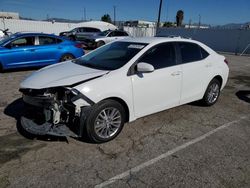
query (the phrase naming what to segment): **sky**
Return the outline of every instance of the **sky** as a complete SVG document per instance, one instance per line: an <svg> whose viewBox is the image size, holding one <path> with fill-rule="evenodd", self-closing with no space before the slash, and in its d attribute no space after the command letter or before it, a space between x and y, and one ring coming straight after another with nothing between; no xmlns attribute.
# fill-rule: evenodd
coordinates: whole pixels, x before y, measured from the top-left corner
<svg viewBox="0 0 250 188"><path fill-rule="evenodd" d="M124 21L131 20L140 20L155 21L157 20L159 4L160 0L0 0L0 11L6 11L19 12L20 16L30 18L42 20L48 18L62 18L79 20L84 18L84 9L85 7L87 20L99 20L105 14L109 14L113 20L113 7L116 6L116 20ZM184 11L184 23L189 23L190 19L192 23L199 23L199 14L201 19L201 23L215 25L221 25L229 23L244 23L250 21L250 0L163 0L161 19L162 22L167 21L175 21L176 12L180 9Z"/></svg>

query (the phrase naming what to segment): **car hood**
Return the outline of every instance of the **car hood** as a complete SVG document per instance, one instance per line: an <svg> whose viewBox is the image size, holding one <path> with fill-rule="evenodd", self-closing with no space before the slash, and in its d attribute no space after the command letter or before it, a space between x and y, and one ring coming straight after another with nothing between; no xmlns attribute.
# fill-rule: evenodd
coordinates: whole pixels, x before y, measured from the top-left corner
<svg viewBox="0 0 250 188"><path fill-rule="evenodd" d="M29 76L23 81L21 82L20 86L21 88L40 89L53 87L62 86L69 86L76 83L91 79L97 77L101 76L109 72L110 71L99 70L79 65L71 62L72 61L68 61L66 62L49 66L41 69L33 73Z"/></svg>

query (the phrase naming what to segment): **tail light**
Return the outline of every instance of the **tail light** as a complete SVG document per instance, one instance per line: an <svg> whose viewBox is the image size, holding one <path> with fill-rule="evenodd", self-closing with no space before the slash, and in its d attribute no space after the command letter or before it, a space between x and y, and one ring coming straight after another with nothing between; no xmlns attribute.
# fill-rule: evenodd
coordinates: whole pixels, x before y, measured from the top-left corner
<svg viewBox="0 0 250 188"><path fill-rule="evenodd" d="M227 65L229 64L226 58L224 61Z"/></svg>
<svg viewBox="0 0 250 188"><path fill-rule="evenodd" d="M80 43L76 43L74 46L77 48L83 48L83 45Z"/></svg>

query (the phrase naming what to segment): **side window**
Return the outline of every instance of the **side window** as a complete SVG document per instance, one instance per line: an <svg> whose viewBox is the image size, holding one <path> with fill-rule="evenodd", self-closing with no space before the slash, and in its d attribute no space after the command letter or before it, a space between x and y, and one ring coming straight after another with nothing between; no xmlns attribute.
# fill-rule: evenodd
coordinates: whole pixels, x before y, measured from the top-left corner
<svg viewBox="0 0 250 188"><path fill-rule="evenodd" d="M19 47L26 46L30 46L34 45L35 39L35 37L23 37L18 39L17 39L10 43L10 46L13 47Z"/></svg>
<svg viewBox="0 0 250 188"><path fill-rule="evenodd" d="M165 44L160 44L150 49L140 58L138 62L143 62L148 63L154 66L155 69L159 69L167 67L176 65L175 49L173 44L171 43L163 43Z"/></svg>
<svg viewBox="0 0 250 188"><path fill-rule="evenodd" d="M177 44L179 44L179 45L182 58L182 63L186 63L202 60L203 58L201 54L201 52L200 48L197 44L186 42L181 42Z"/></svg>
<svg viewBox="0 0 250 188"><path fill-rule="evenodd" d="M57 43L57 39L52 37L43 36L39 36L39 45L47 45L56 44Z"/></svg>
<svg viewBox="0 0 250 188"><path fill-rule="evenodd" d="M209 56L209 53L201 47L200 47L202 58L204 59Z"/></svg>
<svg viewBox="0 0 250 188"><path fill-rule="evenodd" d="M86 29L84 28L79 28L78 27L77 32L86 32Z"/></svg>
<svg viewBox="0 0 250 188"><path fill-rule="evenodd" d="M86 32L100 32L100 30L95 28L85 28L86 30Z"/></svg>
<svg viewBox="0 0 250 188"><path fill-rule="evenodd" d="M86 31L89 32L100 32L100 30L95 28L86 28Z"/></svg>

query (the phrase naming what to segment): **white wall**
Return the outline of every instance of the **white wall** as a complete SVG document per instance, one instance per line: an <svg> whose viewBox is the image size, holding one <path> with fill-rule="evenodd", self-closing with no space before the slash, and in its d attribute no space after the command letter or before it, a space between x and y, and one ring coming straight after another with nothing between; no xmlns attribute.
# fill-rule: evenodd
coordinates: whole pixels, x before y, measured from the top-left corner
<svg viewBox="0 0 250 188"><path fill-rule="evenodd" d="M213 49L217 51L225 52L229 52L239 54L241 54L243 50L247 47L248 44L250 44L250 30L228 29L196 29L174 28L160 28L157 32L156 36L165 36L174 35L191 38L202 42L209 46ZM250 48L244 53L249 54L250 54Z"/></svg>
<svg viewBox="0 0 250 188"><path fill-rule="evenodd" d="M104 22L100 21L95 21L76 23L63 23L55 22L55 23L44 21L35 21L25 20L5 19L0 19L0 29L9 29L9 31L13 33L25 31L32 32L41 32L53 34L58 34L63 31L67 31L75 28L76 27L85 26L98 28L103 31L109 29L116 29L117 27L109 23Z"/></svg>

